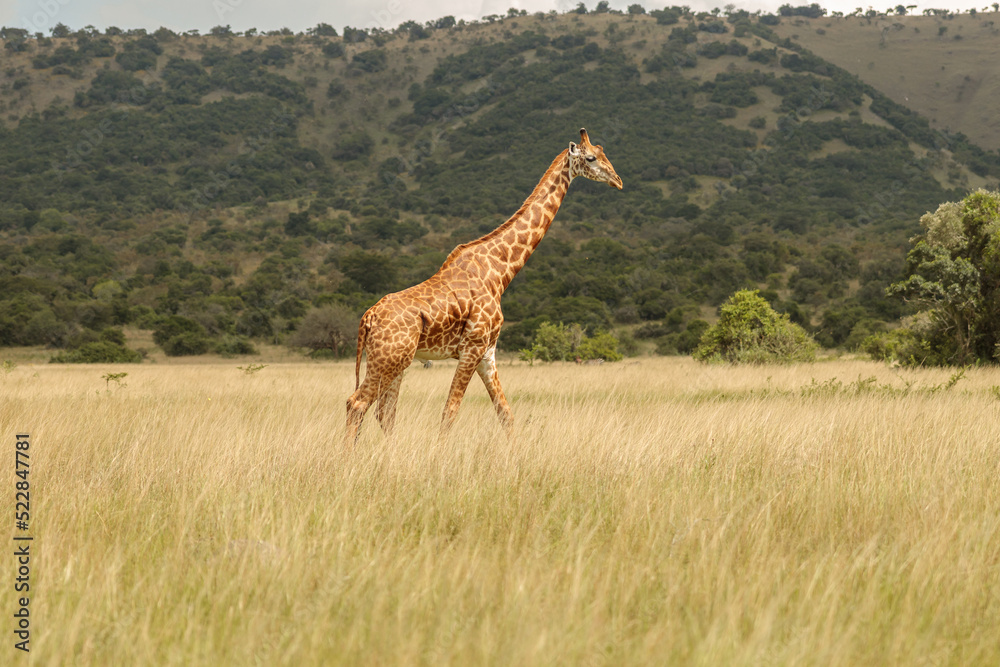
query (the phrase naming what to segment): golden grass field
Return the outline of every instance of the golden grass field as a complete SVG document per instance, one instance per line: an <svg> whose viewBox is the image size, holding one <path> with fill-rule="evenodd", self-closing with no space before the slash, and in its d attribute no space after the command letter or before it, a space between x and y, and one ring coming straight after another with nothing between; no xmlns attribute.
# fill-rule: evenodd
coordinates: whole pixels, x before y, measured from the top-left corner
<svg viewBox="0 0 1000 667"><path fill-rule="evenodd" d="M79 367L23 364L0 378L5 497L13 499L14 434L26 428L32 434L32 663L62 665L490 664L511 665L991 665L1000 664L1000 409L1000 370L972 369L950 389L946 370L901 371L861 360L766 368L708 367L684 358L647 358L602 366L503 364L500 371L517 420L515 441L504 438L482 386L474 379L450 439L440 442L436 433L453 367L412 368L403 386L397 439L387 443L370 412L355 450L342 450L344 402L353 385L353 363L274 363L249 376L234 362ZM13 655L13 582L2 581L3 655ZM100 378L108 371L128 373L121 388ZM8 554L1 569L12 581L15 560Z"/></svg>

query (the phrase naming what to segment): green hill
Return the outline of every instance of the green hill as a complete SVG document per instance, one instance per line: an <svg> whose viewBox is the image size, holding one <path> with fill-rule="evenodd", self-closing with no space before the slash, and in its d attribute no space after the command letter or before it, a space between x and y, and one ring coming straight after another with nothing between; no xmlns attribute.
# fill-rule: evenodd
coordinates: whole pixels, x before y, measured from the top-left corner
<svg viewBox="0 0 1000 667"><path fill-rule="evenodd" d="M961 134L946 134L860 79L774 32L773 19L737 13L727 18L668 9L648 15L590 14L515 16L480 24L405 25L393 32L333 34L322 25L307 34L177 36L167 30L106 35L84 30L60 38L34 39L5 29L0 149L0 344L75 347L95 342L109 326L156 329L161 346L176 337L175 353L247 351L251 339L282 342L313 308L336 303L358 312L384 294L430 276L453 246L489 231L517 209L551 160L585 126L606 149L626 187L620 194L587 182L575 183L547 238L504 297L507 326L500 345L517 350L545 318L601 330L616 327L656 342L659 352L689 351L717 304L740 287L753 286L829 346L847 345L903 312L882 291L897 275L920 214L1000 177L1000 155L980 148Z"/></svg>
<svg viewBox="0 0 1000 667"><path fill-rule="evenodd" d="M963 133L979 146L994 150L1000 148L1000 116L995 111L1000 103L1000 72L996 67L1000 54L1000 13L995 11L958 14L940 11L926 16L903 16L874 13L870 16L808 18L800 16L784 20L773 29L783 38L789 38L823 58L857 76L893 99L927 118L932 128Z"/></svg>

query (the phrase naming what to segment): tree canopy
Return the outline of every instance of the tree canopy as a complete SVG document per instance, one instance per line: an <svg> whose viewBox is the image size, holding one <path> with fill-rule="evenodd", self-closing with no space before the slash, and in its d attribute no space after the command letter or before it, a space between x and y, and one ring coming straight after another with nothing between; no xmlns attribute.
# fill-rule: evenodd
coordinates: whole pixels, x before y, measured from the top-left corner
<svg viewBox="0 0 1000 667"><path fill-rule="evenodd" d="M907 277L891 285L888 292L915 302L920 311L907 329L910 344L889 353L903 363L940 365L949 364L994 363L1000 359L1000 222L1000 192L979 189L958 202L946 202L920 219L925 232L914 239L914 245L907 256ZM869 343L877 350L878 340ZM903 333L895 333L897 341Z"/></svg>

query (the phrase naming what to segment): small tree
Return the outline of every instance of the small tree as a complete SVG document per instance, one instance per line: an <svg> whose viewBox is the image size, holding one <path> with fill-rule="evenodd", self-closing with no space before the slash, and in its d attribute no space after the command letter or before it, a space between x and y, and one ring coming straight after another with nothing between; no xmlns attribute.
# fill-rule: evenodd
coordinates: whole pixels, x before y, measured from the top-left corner
<svg viewBox="0 0 1000 667"><path fill-rule="evenodd" d="M720 321L705 332L693 356L702 362L723 361L734 363L784 363L813 360L818 346L802 328L790 321L788 315L777 313L763 297L755 290L739 290L720 308Z"/></svg>
<svg viewBox="0 0 1000 667"><path fill-rule="evenodd" d="M394 258L361 250L355 250L343 256L339 262L339 268L346 276L357 282L360 287L367 292L378 293L387 291L396 282L396 263Z"/></svg>
<svg viewBox="0 0 1000 667"><path fill-rule="evenodd" d="M307 34L314 36L335 37L338 35L337 30L329 24L320 22L313 28L307 29Z"/></svg>
<svg viewBox="0 0 1000 667"><path fill-rule="evenodd" d="M161 347L168 356L183 356L198 355L206 353L211 345L207 332L201 324L189 318L175 315L171 315L160 319L156 326L153 336L154 342Z"/></svg>
<svg viewBox="0 0 1000 667"><path fill-rule="evenodd" d="M211 347L211 342L207 335L200 332L188 331L172 337L161 346L167 356L191 356L204 354L208 352Z"/></svg>
<svg viewBox="0 0 1000 667"><path fill-rule="evenodd" d="M619 340L613 335L607 332L599 332L592 337L584 338L576 350L577 356L583 360L602 359L606 361L619 361L623 358L622 354L618 351Z"/></svg>
<svg viewBox="0 0 1000 667"><path fill-rule="evenodd" d="M333 304L310 311L290 338L289 342L290 346L308 348L314 353L325 351L337 357L348 356L354 352L358 328L358 318L349 308L338 304Z"/></svg>
<svg viewBox="0 0 1000 667"><path fill-rule="evenodd" d="M535 360L546 361L567 361L578 357L583 360L596 359L603 359L607 361L617 361L623 359L618 350L619 340L608 332L599 332L592 337L587 336L583 327L576 323L568 325L545 322L540 325L534 336L532 347L520 350L520 358L530 364Z"/></svg>
<svg viewBox="0 0 1000 667"><path fill-rule="evenodd" d="M548 322L541 325L536 333L532 348L533 358L543 361L560 361L568 359L573 349L572 339L568 329L563 323L555 324Z"/></svg>
<svg viewBox="0 0 1000 667"><path fill-rule="evenodd" d="M921 364L963 364L1000 360L1000 319L996 316L1000 305L1000 193L980 189L959 202L948 202L920 218L926 233L913 239L914 246L907 257L909 277L888 287L887 293L910 300L919 306L924 316L919 327L909 327L924 354L896 359L902 363Z"/></svg>

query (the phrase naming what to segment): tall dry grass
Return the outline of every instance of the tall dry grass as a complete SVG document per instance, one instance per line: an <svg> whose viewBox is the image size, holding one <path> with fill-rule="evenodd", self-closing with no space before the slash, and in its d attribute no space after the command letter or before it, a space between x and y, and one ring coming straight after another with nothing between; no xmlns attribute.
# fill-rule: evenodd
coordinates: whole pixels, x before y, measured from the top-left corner
<svg viewBox="0 0 1000 667"><path fill-rule="evenodd" d="M519 664L822 664L1000 664L1000 410L994 370L974 370L949 389L947 371L896 371L860 361L761 369L708 368L686 359L650 359L636 365L500 367L517 421L515 441L505 441L482 386L472 385L451 438L440 443L435 434L453 368L412 369L403 386L396 442L386 442L370 413L356 450L341 450L344 402L353 385L353 364L273 364L248 377L234 363L190 366L85 367L21 366L0 380L0 428L11 450L3 482L13 489L13 433L25 428L32 433L33 657L38 664ZM127 370L126 387L106 389L102 373ZM12 586L4 582L0 609L14 609Z"/></svg>

